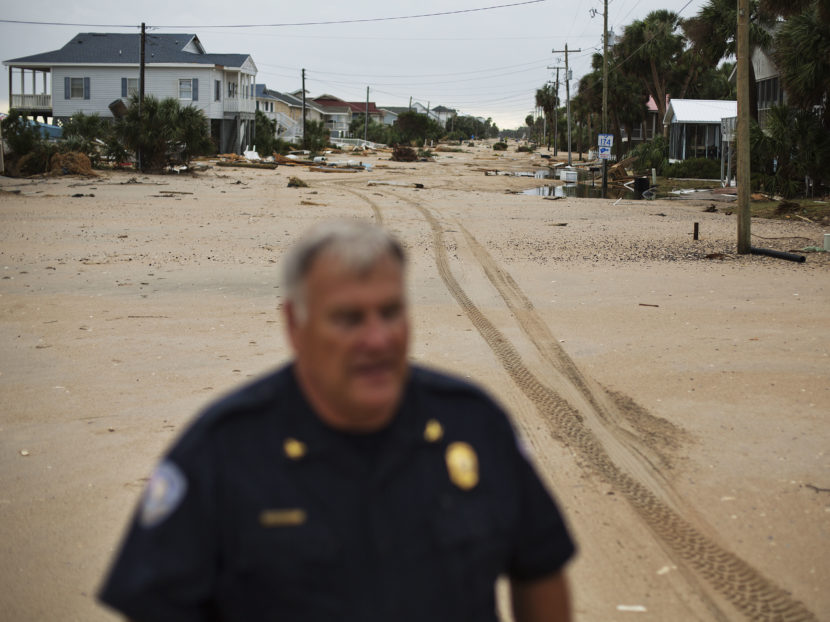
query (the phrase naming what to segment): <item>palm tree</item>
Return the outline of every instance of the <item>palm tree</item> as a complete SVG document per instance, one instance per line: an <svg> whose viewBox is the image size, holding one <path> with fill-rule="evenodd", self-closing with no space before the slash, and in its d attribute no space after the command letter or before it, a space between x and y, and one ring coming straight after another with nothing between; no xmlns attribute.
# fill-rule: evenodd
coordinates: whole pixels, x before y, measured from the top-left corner
<svg viewBox="0 0 830 622"><path fill-rule="evenodd" d="M656 102L660 120L666 115L666 95L672 91L679 92L681 83L678 77L678 68L683 67L683 56L685 49L685 39L679 31L680 21L676 13L666 10L657 10L648 14L644 20L638 20L626 27L619 43L614 47L621 60L617 63L627 74L638 77L643 86Z"/></svg>
<svg viewBox="0 0 830 622"><path fill-rule="evenodd" d="M773 54L773 59L780 72L783 85L788 97L788 103L804 110L812 110L814 106L820 106L824 127L830 131L830 21L821 18L830 5L830 1L819 2L814 0L804 11L790 17L781 26L775 37L775 48Z"/></svg>
<svg viewBox="0 0 830 622"><path fill-rule="evenodd" d="M722 59L735 55L737 48L737 3L733 0L711 0L701 8L696 16L683 21L682 26L684 32L692 44L692 52L706 66L714 69ZM758 0L750 0L749 38L750 52L757 48L768 49L773 41L769 31L770 24L759 11ZM757 91L755 74L753 64L749 62L749 90L751 115L757 120Z"/></svg>
<svg viewBox="0 0 830 622"><path fill-rule="evenodd" d="M537 89L535 96L535 105L543 110L547 122L548 128L552 127L552 121L555 117L555 112L559 104L555 87L550 83L546 83L541 89ZM551 132L549 128L548 134L547 146L549 151L551 143Z"/></svg>
<svg viewBox="0 0 830 622"><path fill-rule="evenodd" d="M821 21L825 23L830 22L830 0L788 0L786 3L779 0L760 0L760 12L772 16L776 16L789 17L801 13L815 7L818 11L818 16Z"/></svg>

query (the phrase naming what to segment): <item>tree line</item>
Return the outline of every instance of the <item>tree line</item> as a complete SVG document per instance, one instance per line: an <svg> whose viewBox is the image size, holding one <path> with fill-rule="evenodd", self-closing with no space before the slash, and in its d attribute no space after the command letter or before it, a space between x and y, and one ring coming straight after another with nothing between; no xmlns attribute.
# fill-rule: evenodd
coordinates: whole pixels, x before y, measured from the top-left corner
<svg viewBox="0 0 830 622"><path fill-rule="evenodd" d="M788 196L807 191L810 182L818 186L830 180L830 0L750 0L750 49L762 49L771 57L780 74L780 83L787 95L787 106L769 113L764 131L757 125L757 82L750 62L750 108L753 112L752 133L754 186ZM651 96L657 107L657 134L662 133L668 95L672 98L735 100L737 87L730 77L733 73L737 36L737 8L735 0L709 0L696 15L684 20L671 10L658 10L626 26L621 37L608 49L608 131L614 134L618 157L625 155L632 143L621 141L623 134L629 138L647 118L646 104ZM580 154L595 145L602 118L602 54L592 56L592 70L580 79L576 95L571 99L572 149ZM544 116L527 118L530 133L541 143L542 119L549 134L556 123L560 129L556 149L567 149L565 112L553 86L549 82L536 91L535 103ZM668 143L658 135L650 145L641 145L635 155L649 154L649 163L661 169L667 165Z"/></svg>
<svg viewBox="0 0 830 622"><path fill-rule="evenodd" d="M202 110L191 106L182 106L176 98L159 99L147 95L140 107L136 94L129 101L125 114L113 120L103 118L96 114L76 113L63 125L61 141L48 141L37 122L32 122L14 108L2 122L3 135L14 153L9 169L18 174L37 174L49 171L56 153L85 153L93 168L108 163L131 163L144 171L159 171L172 164L188 164L195 156L216 154L217 147L210 135L208 119ZM485 122L472 117L453 117L446 127L424 113L409 111L400 114L391 126L371 120L367 129L364 115L356 115L349 126L353 137L366 135L369 141L391 145L400 144L420 147L430 141L449 140L464 140L498 136L499 129L489 117ZM297 145L277 138L277 123L258 109L254 120L257 151L264 156L304 148L315 154L330 146L329 133L323 121L307 121L304 137Z"/></svg>

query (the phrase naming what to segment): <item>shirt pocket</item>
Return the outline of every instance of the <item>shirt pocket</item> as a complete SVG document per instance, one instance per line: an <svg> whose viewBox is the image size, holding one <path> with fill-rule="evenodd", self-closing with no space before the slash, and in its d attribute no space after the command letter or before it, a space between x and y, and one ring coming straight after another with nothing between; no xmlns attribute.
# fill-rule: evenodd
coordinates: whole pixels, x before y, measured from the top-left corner
<svg viewBox="0 0 830 622"><path fill-rule="evenodd" d="M311 589L328 585L333 581L333 576L340 560L340 546L327 525L312 513L300 508L267 508L259 511L258 515L249 521L249 528L242 530L240 537L239 566L242 573L258 577L266 577L268 582L283 587L293 585Z"/></svg>

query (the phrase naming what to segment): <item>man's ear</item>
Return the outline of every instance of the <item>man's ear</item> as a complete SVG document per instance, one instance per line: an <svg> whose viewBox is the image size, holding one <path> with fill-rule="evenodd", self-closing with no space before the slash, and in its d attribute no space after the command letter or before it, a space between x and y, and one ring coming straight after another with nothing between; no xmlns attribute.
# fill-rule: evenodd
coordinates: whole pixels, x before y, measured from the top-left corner
<svg viewBox="0 0 830 622"><path fill-rule="evenodd" d="M282 311L284 318L285 327L288 338L292 346L296 351L297 343L297 333L299 329L299 322L297 316L297 309L292 301L287 301L282 304Z"/></svg>

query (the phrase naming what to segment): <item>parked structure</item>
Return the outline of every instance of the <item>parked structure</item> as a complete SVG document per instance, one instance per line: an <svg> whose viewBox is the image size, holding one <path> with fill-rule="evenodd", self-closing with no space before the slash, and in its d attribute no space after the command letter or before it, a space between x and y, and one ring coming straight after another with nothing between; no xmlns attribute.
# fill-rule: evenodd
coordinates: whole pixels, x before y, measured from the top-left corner
<svg viewBox="0 0 830 622"><path fill-rule="evenodd" d="M669 104L663 122L668 127L669 145L669 161L674 162L694 158L721 159L722 147L721 123L722 119L737 116L737 101L674 99Z"/></svg>
<svg viewBox="0 0 830 622"><path fill-rule="evenodd" d="M55 123L63 123L76 113L97 114L105 119L114 117L110 107L120 99L125 103L139 88L140 34L103 33L80 33L58 50L4 61L9 70L10 106L31 117L53 118ZM145 93L161 99L172 97L203 110L210 123L211 134L220 152L241 152L253 141L255 106L254 86L257 69L251 56L246 54L208 54L195 34L152 34L145 36ZM27 75L30 71L31 94L26 92ZM14 93L14 73L19 79L19 91Z"/></svg>

